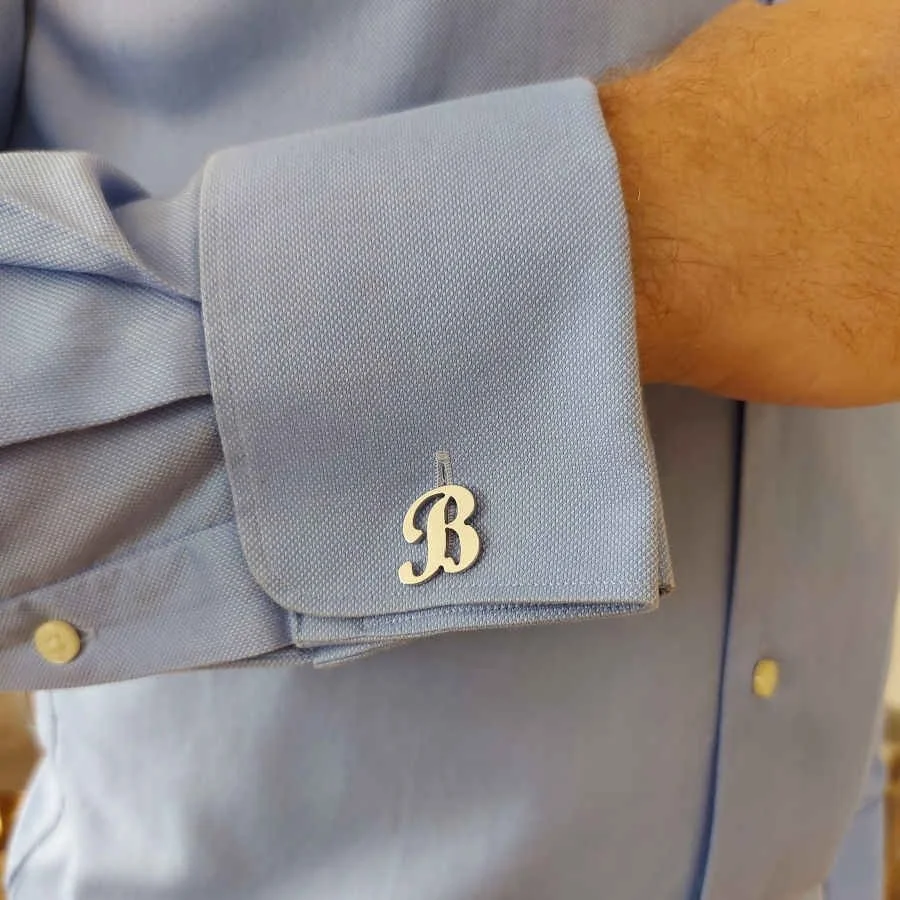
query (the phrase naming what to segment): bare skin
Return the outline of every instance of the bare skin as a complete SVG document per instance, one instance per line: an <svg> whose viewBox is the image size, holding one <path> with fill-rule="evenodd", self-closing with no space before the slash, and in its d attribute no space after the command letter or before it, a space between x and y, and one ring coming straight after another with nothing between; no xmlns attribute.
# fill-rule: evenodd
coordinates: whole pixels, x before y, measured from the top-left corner
<svg viewBox="0 0 900 900"><path fill-rule="evenodd" d="M601 83L598 93L620 163L631 234L643 381L676 383L752 401L823 406L855 406L900 400L900 21L896 0L791 0L774 8L739 0L697 30L656 67Z"/></svg>

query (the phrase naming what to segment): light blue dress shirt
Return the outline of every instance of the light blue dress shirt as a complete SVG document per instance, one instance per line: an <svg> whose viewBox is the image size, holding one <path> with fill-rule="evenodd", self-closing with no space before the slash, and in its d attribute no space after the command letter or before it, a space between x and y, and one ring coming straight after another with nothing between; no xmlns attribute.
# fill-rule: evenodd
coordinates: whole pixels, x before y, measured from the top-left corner
<svg viewBox="0 0 900 900"><path fill-rule="evenodd" d="M38 690L38 731L46 749L10 850L7 880L12 900L371 898L375 900L821 900L858 900L877 900L880 880L878 769L863 788L875 744L895 589L900 508L895 473L900 423L895 407L837 412L747 406L675 388L639 387L627 226L615 159L590 77L657 58L723 5L717 0L642 3L599 0L336 0L130 4L36 0L27 19L20 0L0 0L0 130L9 125L0 176L0 687ZM426 549L403 538L402 518L416 498L450 480L472 491L481 553L473 567L410 586L397 578L404 561L422 567ZM78 629L80 655L55 666L33 649L34 630L58 618ZM761 658L778 662L781 682L771 698L754 695L751 674Z"/></svg>

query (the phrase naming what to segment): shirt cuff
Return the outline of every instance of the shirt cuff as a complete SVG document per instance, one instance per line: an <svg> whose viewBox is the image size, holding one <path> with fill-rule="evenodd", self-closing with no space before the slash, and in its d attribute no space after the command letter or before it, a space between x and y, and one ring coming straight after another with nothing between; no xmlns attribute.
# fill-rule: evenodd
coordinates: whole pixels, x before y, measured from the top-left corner
<svg viewBox="0 0 900 900"><path fill-rule="evenodd" d="M652 610L673 584L658 484L639 383L627 222L614 154L591 82L575 79L459 100L219 153L205 166L200 205L201 296L214 407L233 496L241 549L252 576L266 595L292 614L292 637L298 647L332 647L331 660L423 634Z"/></svg>

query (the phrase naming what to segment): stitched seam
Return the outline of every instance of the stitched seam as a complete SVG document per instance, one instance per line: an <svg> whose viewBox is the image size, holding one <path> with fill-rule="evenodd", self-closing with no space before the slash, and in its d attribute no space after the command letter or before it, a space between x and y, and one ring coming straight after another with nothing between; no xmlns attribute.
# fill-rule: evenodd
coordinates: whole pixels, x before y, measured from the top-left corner
<svg viewBox="0 0 900 900"><path fill-rule="evenodd" d="M32 272L41 276L54 275L75 276L93 280L99 280L117 285L145 291L174 300L189 302L196 305L199 301L191 296L177 291L161 282L150 283L139 281L131 281L103 273L61 266L36 266L27 264L6 262L0 264L0 268L15 271Z"/></svg>
<svg viewBox="0 0 900 900"><path fill-rule="evenodd" d="M128 553L109 561L84 570L66 578L8 597L0 597L0 604L7 604L24 600L41 593L86 578L104 570L141 561L168 550L182 543L187 543L200 536L223 528L233 522L233 516L223 521L183 536L166 541L153 547Z"/></svg>
<svg viewBox="0 0 900 900"><path fill-rule="evenodd" d="M146 405L98 418L87 424L68 424L59 426L58 430L41 431L6 441L0 433L0 451L29 444L60 437L64 435L79 434L120 424L144 415L201 399L211 396L209 391L204 389L198 392L186 391L173 399L163 400L155 398Z"/></svg>

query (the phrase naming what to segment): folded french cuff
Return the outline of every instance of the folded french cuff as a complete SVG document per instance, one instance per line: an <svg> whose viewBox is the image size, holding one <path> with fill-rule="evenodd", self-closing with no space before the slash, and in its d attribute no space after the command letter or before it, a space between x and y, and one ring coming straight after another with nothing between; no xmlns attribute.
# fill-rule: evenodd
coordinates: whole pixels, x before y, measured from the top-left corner
<svg viewBox="0 0 900 900"><path fill-rule="evenodd" d="M218 153L206 165L201 196L200 231L201 295L213 400L232 489L242 553L255 581L277 604L294 613L294 641L301 647L332 647L335 659L370 645L435 633L652 610L673 584L659 489L639 383L627 225L615 158L591 82L574 79L469 98Z"/></svg>

